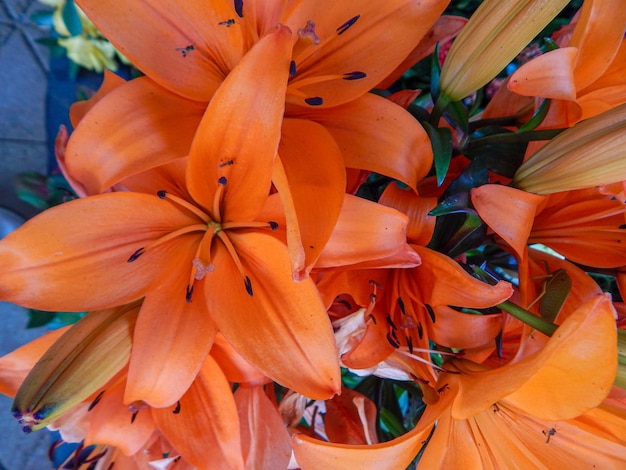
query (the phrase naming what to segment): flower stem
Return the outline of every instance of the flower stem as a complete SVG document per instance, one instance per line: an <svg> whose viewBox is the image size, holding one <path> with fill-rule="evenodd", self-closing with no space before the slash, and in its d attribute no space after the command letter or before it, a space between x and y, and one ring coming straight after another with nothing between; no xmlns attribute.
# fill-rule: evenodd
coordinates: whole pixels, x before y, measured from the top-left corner
<svg viewBox="0 0 626 470"><path fill-rule="evenodd" d="M505 301L496 306L514 317L525 323L548 336L552 336L558 327L558 325L548 322L541 318L511 302Z"/></svg>

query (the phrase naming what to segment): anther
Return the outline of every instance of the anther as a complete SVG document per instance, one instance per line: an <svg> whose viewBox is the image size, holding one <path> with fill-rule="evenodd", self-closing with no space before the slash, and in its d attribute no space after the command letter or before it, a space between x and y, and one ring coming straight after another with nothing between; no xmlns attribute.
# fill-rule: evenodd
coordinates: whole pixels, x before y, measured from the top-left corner
<svg viewBox="0 0 626 470"><path fill-rule="evenodd" d="M356 80L365 78L367 76L365 72L358 71L355 71L344 74L343 79L346 80Z"/></svg>
<svg viewBox="0 0 626 470"><path fill-rule="evenodd" d="M271 230L274 231L278 229L279 225L278 223L273 221L269 221L268 224Z"/></svg>
<svg viewBox="0 0 626 470"><path fill-rule="evenodd" d="M290 77L294 77L296 74L296 63L293 59L290 63L289 73Z"/></svg>
<svg viewBox="0 0 626 470"><path fill-rule="evenodd" d="M99 403L105 391L104 390L100 392L89 406L87 411L89 412L90 411Z"/></svg>
<svg viewBox="0 0 626 470"><path fill-rule="evenodd" d="M243 0L234 0L234 7L237 14L240 18L243 18Z"/></svg>
<svg viewBox="0 0 626 470"><path fill-rule="evenodd" d="M250 278L246 275L244 278L244 283L246 291L249 294L247 295L253 296L253 291L251 282Z"/></svg>
<svg viewBox="0 0 626 470"><path fill-rule="evenodd" d="M188 285L186 288L186 294L185 299L187 303L190 303L192 300L193 291L194 289L193 285Z"/></svg>
<svg viewBox="0 0 626 470"><path fill-rule="evenodd" d="M386 336L387 339L390 344L394 349L398 349L400 346L391 336L389 332L388 332Z"/></svg>
<svg viewBox="0 0 626 470"><path fill-rule="evenodd" d="M408 349L410 354L413 354L413 348L412 337L408 335L405 336L406 340Z"/></svg>
<svg viewBox="0 0 626 470"><path fill-rule="evenodd" d="M304 99L305 103L306 103L311 106L319 106L323 104L323 98L319 97L309 97L311 98L306 98Z"/></svg>
<svg viewBox="0 0 626 470"><path fill-rule="evenodd" d="M221 176L218 180L218 184L225 186L227 183L227 178L223 176Z"/></svg>
<svg viewBox="0 0 626 470"><path fill-rule="evenodd" d="M386 319L386 320L390 327L394 330L398 329L397 328L395 324L392 319L390 314L387 314Z"/></svg>
<svg viewBox="0 0 626 470"><path fill-rule="evenodd" d="M406 315L405 307L403 299L400 297L397 298L397 303L402 314L405 315Z"/></svg>
<svg viewBox="0 0 626 470"><path fill-rule="evenodd" d="M347 31L351 26L353 26L360 17L360 15L356 15L356 16L352 18L343 24L339 27L338 27L336 31L338 35L340 35Z"/></svg>
<svg viewBox="0 0 626 470"><path fill-rule="evenodd" d="M181 405L180 401L178 401L176 406L174 410L173 409L173 414L179 414L181 409Z"/></svg>
<svg viewBox="0 0 626 470"><path fill-rule="evenodd" d="M419 339L422 339L423 337L423 327L420 321L417 326L418 331L418 335Z"/></svg>
<svg viewBox="0 0 626 470"><path fill-rule="evenodd" d="M163 190L159 190L158 192L157 190L157 196L161 199L165 199L167 195L167 191Z"/></svg>
<svg viewBox="0 0 626 470"><path fill-rule="evenodd" d="M435 313L432 307L428 304L424 304L427 311L432 322L435 323L436 319L435 317Z"/></svg>
<svg viewBox="0 0 626 470"><path fill-rule="evenodd" d="M377 323L376 319L373 314L370 313L368 317L370 319L371 319L375 326Z"/></svg>
<svg viewBox="0 0 626 470"><path fill-rule="evenodd" d="M145 248L142 247L137 250L127 259L127 263L130 263L135 261L145 252Z"/></svg>

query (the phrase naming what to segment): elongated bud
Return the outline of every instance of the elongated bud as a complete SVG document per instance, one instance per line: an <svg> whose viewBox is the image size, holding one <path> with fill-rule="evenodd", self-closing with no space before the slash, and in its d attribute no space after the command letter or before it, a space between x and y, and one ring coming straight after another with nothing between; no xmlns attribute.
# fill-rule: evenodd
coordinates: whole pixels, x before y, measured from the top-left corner
<svg viewBox="0 0 626 470"><path fill-rule="evenodd" d="M622 389L626 390L626 330L618 329L618 369L616 377L614 384Z"/></svg>
<svg viewBox="0 0 626 470"><path fill-rule="evenodd" d="M514 175L513 186L537 194L545 194L604 185L626 180L626 103L611 110L582 122L558 135L523 163Z"/></svg>
<svg viewBox="0 0 626 470"><path fill-rule="evenodd" d="M441 72L440 83L441 94L445 96L451 101L458 101L485 85L506 67L515 57L567 4L570 0L485 0L471 17L455 41L447 56Z"/></svg>
<svg viewBox="0 0 626 470"><path fill-rule="evenodd" d="M50 347L29 373L16 394L12 409L13 414L23 426L24 433L43 428L67 411L87 398L103 386L129 362L132 339L132 335L140 305L140 301L125 306L89 313L67 331Z"/></svg>

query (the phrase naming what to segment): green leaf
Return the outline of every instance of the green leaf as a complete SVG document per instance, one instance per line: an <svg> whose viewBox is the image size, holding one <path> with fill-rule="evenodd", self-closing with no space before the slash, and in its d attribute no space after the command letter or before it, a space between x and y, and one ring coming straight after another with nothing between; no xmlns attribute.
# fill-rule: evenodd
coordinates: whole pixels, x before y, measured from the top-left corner
<svg viewBox="0 0 626 470"><path fill-rule="evenodd" d="M27 313L29 317L29 320L25 328L35 328L47 325L49 323L55 318L56 314L55 312L44 311L32 309L29 309Z"/></svg>
<svg viewBox="0 0 626 470"><path fill-rule="evenodd" d="M434 162L438 186L441 186L444 180L448 170L452 156L452 137L450 129L446 128L437 128L427 122L422 123L430 139L433 152Z"/></svg>

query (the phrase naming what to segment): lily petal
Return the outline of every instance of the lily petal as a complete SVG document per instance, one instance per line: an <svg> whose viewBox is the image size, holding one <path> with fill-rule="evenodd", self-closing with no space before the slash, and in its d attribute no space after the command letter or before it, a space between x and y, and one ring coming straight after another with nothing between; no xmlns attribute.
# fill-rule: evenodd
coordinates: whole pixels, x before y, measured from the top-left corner
<svg viewBox="0 0 626 470"><path fill-rule="evenodd" d="M489 184L472 189L470 193L472 203L482 220L504 240L515 252L519 260L522 258L533 224L537 210L546 201L545 197L501 185Z"/></svg>
<svg viewBox="0 0 626 470"><path fill-rule="evenodd" d="M153 417L159 428L185 460L199 469L223 468L243 469L244 465L241 450L240 426L237 417L237 410L230 386L219 367L212 357L208 355L197 378L179 402L181 407L152 409Z"/></svg>
<svg viewBox="0 0 626 470"><path fill-rule="evenodd" d="M426 326L428 333L428 337L437 344L454 348L466 349L484 346L494 339L502 329L503 325L503 319L501 314L479 315L474 315L460 312L445 306L439 306L434 308L436 316L436 323L426 322Z"/></svg>
<svg viewBox="0 0 626 470"><path fill-rule="evenodd" d="M188 154L194 134L205 109L205 105L184 99L164 89L145 76L121 85L104 97L83 118L69 140L65 155L65 162L69 175L83 184L89 194L98 194L123 179L132 175Z"/></svg>
<svg viewBox="0 0 626 470"><path fill-rule="evenodd" d="M133 345L124 399L125 403L141 400L156 408L171 406L176 403L194 380L204 360L211 349L216 332L216 327L204 303L201 284L194 289L192 302L185 302L185 294L189 279L185 270L173 270L180 274L171 280L164 279L162 288L149 292L145 299L140 312L133 338Z"/></svg>
<svg viewBox="0 0 626 470"><path fill-rule="evenodd" d="M209 8L205 2L192 0L183 3L155 2L143 0L130 0L124 3L123 9L117 2L110 0L78 0L78 4L108 39L143 72L166 88L184 97L199 101L208 101L229 71L239 60L243 54L242 28L238 27L227 27L219 23L237 17L231 1L221 0L212 1Z"/></svg>
<svg viewBox="0 0 626 470"><path fill-rule="evenodd" d="M364 169L388 176L415 188L418 182L428 174L432 165L432 148L428 136L418 121L398 105L377 95L367 94L344 105L328 110L319 110L312 109L304 111L290 112L291 115L314 120L325 126L336 140L343 154L346 167ZM374 121L377 126L371 126Z"/></svg>
<svg viewBox="0 0 626 470"><path fill-rule="evenodd" d="M226 250L216 250L214 260L217 270L205 277L206 298L208 307L219 329L239 354L273 380L310 398L321 399L329 398L339 391L340 381L337 353L331 324L316 287L310 278L297 282L293 281L287 247L267 233L249 232L229 235L241 258L242 266L250 280L252 295L247 292L243 282L226 284L212 281L212 275L225 279L236 279L242 276Z"/></svg>
<svg viewBox="0 0 626 470"><path fill-rule="evenodd" d="M574 69L578 56L578 49L574 47L565 47L547 52L522 65L519 69L514 72L507 83L509 90L515 93L526 96L535 96L544 98L570 100L576 100L576 87L574 83Z"/></svg>
<svg viewBox="0 0 626 470"><path fill-rule="evenodd" d="M324 127L312 121L284 119L279 149L280 161L275 164L273 181L281 197L288 221L287 234L289 247L292 252L293 269L295 278L300 280L307 276L333 232L343 204L346 181L346 175L341 152L333 138ZM300 247L297 251L291 249L294 245ZM320 202L320 194L324 198ZM293 233L295 239L290 239Z"/></svg>
<svg viewBox="0 0 626 470"><path fill-rule="evenodd" d="M381 267L387 266L386 262L380 263L376 260L385 260L397 254L403 254L403 267L412 267L420 264L420 258L406 245L406 227L409 219L403 214L391 208L364 199L349 195L345 195L344 205L332 235L315 265L319 269L344 266Z"/></svg>
<svg viewBox="0 0 626 470"><path fill-rule="evenodd" d="M291 439L279 412L266 395L262 387L252 387L240 386L234 395L241 425L241 436L242 446L246 468L252 470L262 468L274 468L278 469L287 468L291 454Z"/></svg>
<svg viewBox="0 0 626 470"><path fill-rule="evenodd" d="M195 219L155 196L117 192L78 199L50 209L33 218L0 242L0 262L4 268L0 271L0 298L29 307L57 311L78 311L106 309L131 302L146 295L151 285L159 281L159 276L178 263L180 250L169 248L167 243L156 246L142 255L141 262L127 263L128 258L138 249L179 228L197 223ZM181 242L180 249L192 249Z"/></svg>
<svg viewBox="0 0 626 470"><path fill-rule="evenodd" d="M228 182L222 208L226 221L253 220L260 210L270 189L272 166L277 153L284 110L284 95L288 78L291 49L291 31L281 25L277 30L261 39L232 71L216 93L200 123L190 151L187 176L188 189L193 198L207 209L212 208L219 178L225 177Z"/></svg>
<svg viewBox="0 0 626 470"><path fill-rule="evenodd" d="M294 57L297 73L290 83L290 90L297 90L297 94L291 92L288 98L290 103L308 107L302 97L320 97L325 107L334 106L348 102L367 92L393 71L407 56L447 6L448 0L429 0L417 2L406 0L390 0L383 4L364 2L337 2L325 0L321 2L298 2L285 19L285 23L295 31L303 30L309 21L313 22L315 37L319 38L319 43L304 36L295 46ZM343 78L355 72L364 74L359 79ZM373 47L386 53L371 55ZM334 76L338 78L322 80L314 78Z"/></svg>

